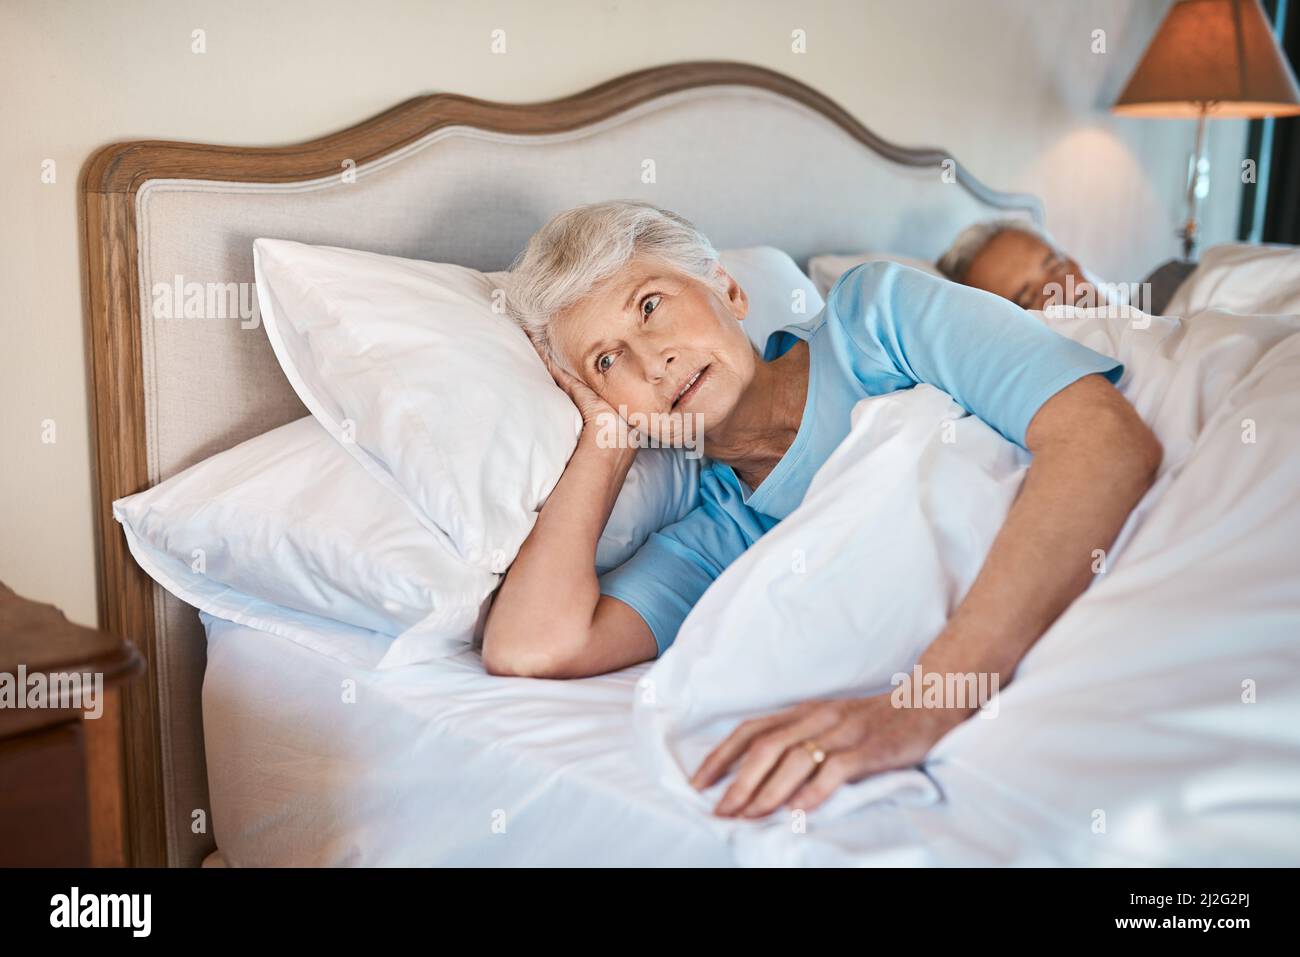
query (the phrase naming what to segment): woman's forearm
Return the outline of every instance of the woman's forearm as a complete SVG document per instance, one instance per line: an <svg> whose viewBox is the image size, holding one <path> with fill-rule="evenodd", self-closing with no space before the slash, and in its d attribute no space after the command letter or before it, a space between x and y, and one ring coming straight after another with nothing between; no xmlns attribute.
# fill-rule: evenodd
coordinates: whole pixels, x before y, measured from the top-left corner
<svg viewBox="0 0 1300 957"><path fill-rule="evenodd" d="M922 672L996 674L1000 684L1007 684L1022 657L1101 570L1108 552L1134 506L1150 487L1161 457L1159 444L1121 396L1095 381L1081 380L1044 404L1034 459L1021 490L970 591L920 661Z"/></svg>
<svg viewBox="0 0 1300 957"><path fill-rule="evenodd" d="M500 664L513 670L572 654L586 636L600 595L595 568L595 555L598 542L637 450L634 444L625 448L603 448L597 443L595 426L586 426L559 482L547 499L492 603L485 626L483 656L488 665Z"/></svg>

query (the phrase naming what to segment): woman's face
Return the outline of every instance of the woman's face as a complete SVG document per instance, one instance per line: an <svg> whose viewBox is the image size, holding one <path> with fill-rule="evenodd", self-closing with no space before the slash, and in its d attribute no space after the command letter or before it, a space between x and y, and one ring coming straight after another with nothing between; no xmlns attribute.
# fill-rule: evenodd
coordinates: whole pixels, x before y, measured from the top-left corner
<svg viewBox="0 0 1300 957"><path fill-rule="evenodd" d="M747 294L720 266L715 267L727 287L724 295L697 278L679 272L655 260L638 258L568 311L557 316L552 327L553 343L570 368L618 413L664 445L682 445L684 427L687 440L727 419L753 377L758 359L740 323L747 313ZM642 425L630 418L639 413Z"/></svg>

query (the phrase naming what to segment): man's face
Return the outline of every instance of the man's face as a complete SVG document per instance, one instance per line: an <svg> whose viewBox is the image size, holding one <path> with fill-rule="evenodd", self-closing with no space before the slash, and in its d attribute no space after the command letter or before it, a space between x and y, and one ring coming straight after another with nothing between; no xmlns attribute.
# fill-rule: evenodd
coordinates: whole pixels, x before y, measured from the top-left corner
<svg viewBox="0 0 1300 957"><path fill-rule="evenodd" d="M690 415L697 428L709 429L728 418L752 379L758 359L740 323L747 313L747 296L738 284L718 265L718 277L726 283L725 293L654 260L636 259L571 309L556 317L551 334L557 351L578 376L620 414L671 414L655 419L662 425L646 430L663 444L681 444L681 416Z"/></svg>
<svg viewBox="0 0 1300 957"><path fill-rule="evenodd" d="M1017 229L1005 229L988 242L974 258L961 280L964 284L992 292L1028 310L1040 310L1050 305L1076 304L1094 306L1102 303L1097 291L1086 279L1078 263L1050 246L1034 235Z"/></svg>

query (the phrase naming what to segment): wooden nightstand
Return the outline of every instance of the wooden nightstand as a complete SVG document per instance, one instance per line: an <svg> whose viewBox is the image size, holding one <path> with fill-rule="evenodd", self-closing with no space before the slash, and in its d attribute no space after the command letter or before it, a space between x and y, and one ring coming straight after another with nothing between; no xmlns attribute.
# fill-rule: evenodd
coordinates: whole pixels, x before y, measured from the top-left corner
<svg viewBox="0 0 1300 957"><path fill-rule="evenodd" d="M119 687L143 669L143 660L132 644L100 631L71 624L55 607L26 600L0 582L0 867L121 865L124 835Z"/></svg>

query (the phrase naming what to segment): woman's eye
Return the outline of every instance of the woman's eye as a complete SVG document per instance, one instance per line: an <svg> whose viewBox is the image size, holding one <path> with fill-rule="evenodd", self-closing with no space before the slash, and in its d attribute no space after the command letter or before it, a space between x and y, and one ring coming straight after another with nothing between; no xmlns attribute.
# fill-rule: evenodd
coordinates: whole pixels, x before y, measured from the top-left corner
<svg viewBox="0 0 1300 957"><path fill-rule="evenodd" d="M596 367L598 372L603 373L607 372L613 364L614 355L607 353L599 356L596 362Z"/></svg>
<svg viewBox="0 0 1300 957"><path fill-rule="evenodd" d="M643 318L648 318L650 313L646 312L645 308L647 304L653 302L657 303L662 296L655 294L654 295L648 296L642 300L642 312ZM650 312L654 311L652 308Z"/></svg>

